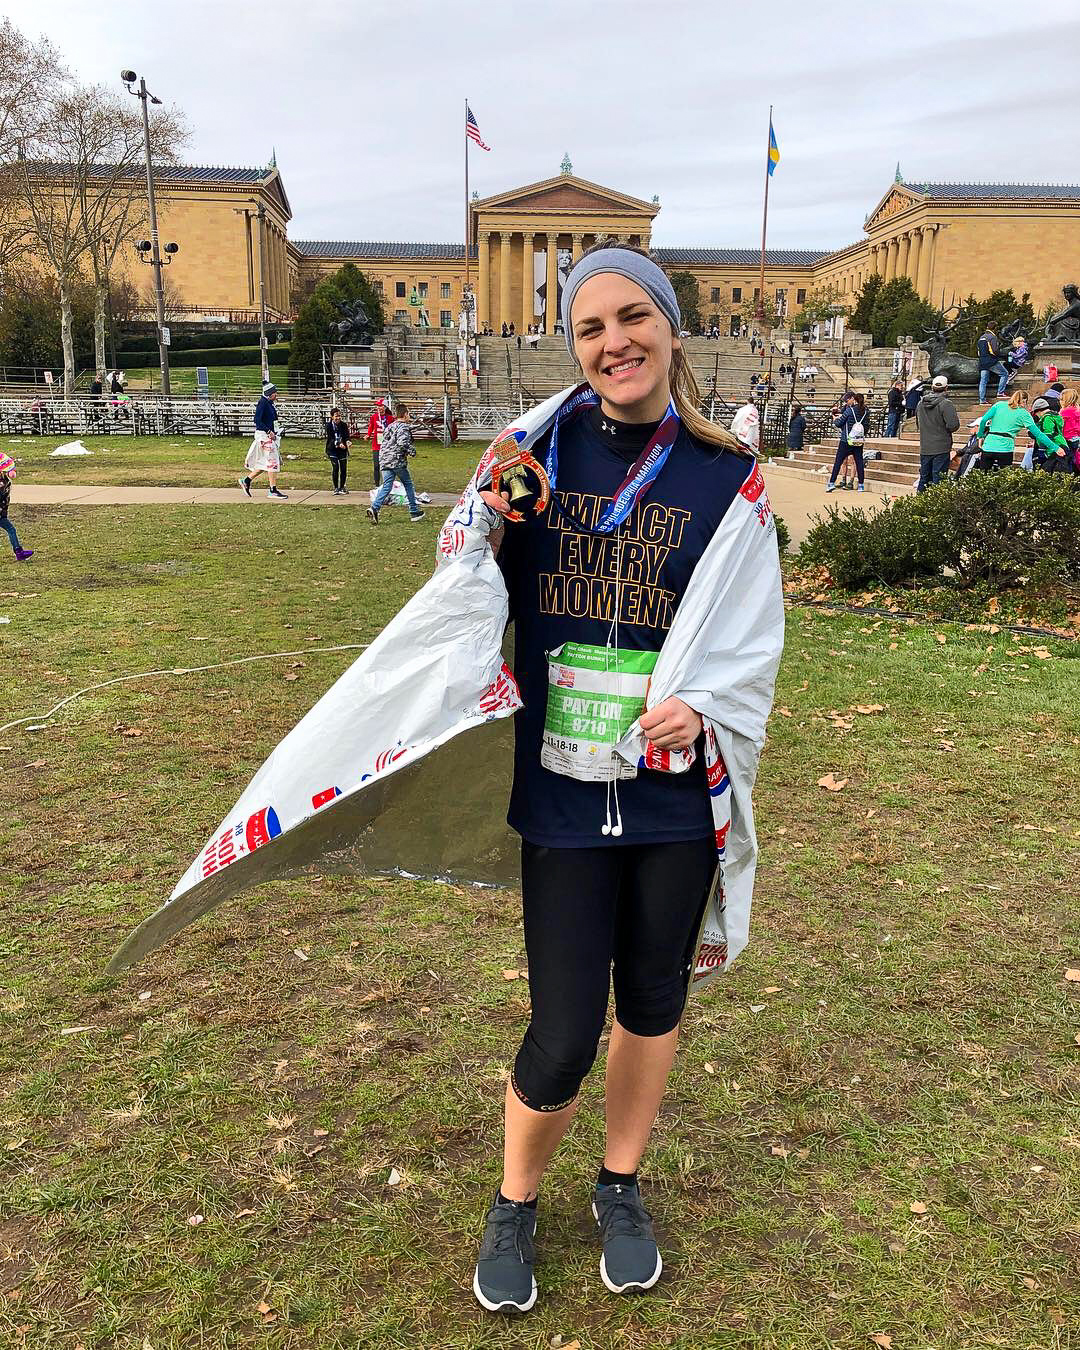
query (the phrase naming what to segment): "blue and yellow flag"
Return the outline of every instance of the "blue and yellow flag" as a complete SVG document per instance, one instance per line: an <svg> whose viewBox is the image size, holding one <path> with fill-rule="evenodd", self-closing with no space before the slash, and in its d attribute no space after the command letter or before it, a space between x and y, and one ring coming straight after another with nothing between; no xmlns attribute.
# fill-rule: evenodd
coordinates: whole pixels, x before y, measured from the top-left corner
<svg viewBox="0 0 1080 1350"><path fill-rule="evenodd" d="M780 159L780 154L772 122L770 117L768 161L768 172L771 177L774 172L775 168Z"/></svg>

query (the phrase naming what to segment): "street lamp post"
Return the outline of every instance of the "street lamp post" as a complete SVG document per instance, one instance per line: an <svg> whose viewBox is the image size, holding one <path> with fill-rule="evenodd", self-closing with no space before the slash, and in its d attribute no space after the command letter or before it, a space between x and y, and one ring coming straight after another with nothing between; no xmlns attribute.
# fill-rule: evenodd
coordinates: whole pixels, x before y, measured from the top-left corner
<svg viewBox="0 0 1080 1350"><path fill-rule="evenodd" d="M169 397L171 393L168 348L166 340L162 264L160 251L153 177L148 112L148 102L161 105L161 100L148 91L144 77L139 78L138 90L131 88L137 77L135 71L123 70L120 77L130 93L141 101L142 109L145 161L149 212L151 265L154 271L158 345L163 395ZM176 246L172 245L171 252L176 252ZM146 251L140 249L140 255Z"/></svg>

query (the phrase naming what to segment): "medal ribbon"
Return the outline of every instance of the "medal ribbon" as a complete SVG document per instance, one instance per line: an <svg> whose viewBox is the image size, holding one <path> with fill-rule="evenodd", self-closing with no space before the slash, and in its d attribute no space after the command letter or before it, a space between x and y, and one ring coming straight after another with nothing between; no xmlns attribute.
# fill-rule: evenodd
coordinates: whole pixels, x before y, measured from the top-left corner
<svg viewBox="0 0 1080 1350"><path fill-rule="evenodd" d="M576 527L586 533L611 534L622 524L658 476L670 454L679 430L680 419L673 402L669 402L666 413L649 442L614 495L612 505L592 530L574 517L558 500L556 493L558 458L558 435L561 422L577 416L585 409L600 404L599 396L587 387L572 396L559 411L553 423L545 468L551 484L552 498L560 513Z"/></svg>

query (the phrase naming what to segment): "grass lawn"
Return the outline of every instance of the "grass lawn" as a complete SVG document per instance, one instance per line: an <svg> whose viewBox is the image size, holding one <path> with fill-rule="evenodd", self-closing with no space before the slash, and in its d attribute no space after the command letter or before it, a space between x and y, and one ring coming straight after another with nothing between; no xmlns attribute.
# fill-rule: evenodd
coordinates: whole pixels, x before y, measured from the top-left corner
<svg viewBox="0 0 1080 1350"><path fill-rule="evenodd" d="M0 437L0 449L16 458L19 483L79 484L139 486L234 486L252 437L120 436L87 436L81 439L92 456L51 458L51 450L70 442L72 437ZM471 475L487 442L463 440L448 448L433 440L418 440L416 459L411 463L414 480L420 491L460 492ZM280 483L283 489L330 487L331 475L322 440L285 436L282 441L283 467ZM370 488L372 475L370 445L356 440L350 459L350 487Z"/></svg>
<svg viewBox="0 0 1080 1350"><path fill-rule="evenodd" d="M0 1029L0 1346L140 1350L542 1347L579 1340L583 1350L810 1350L892 1343L893 1350L1067 1347L1078 1332L1076 1195L1080 1177L1080 985L1063 980L1080 962L1075 795L1078 761L1076 644L794 609L756 800L762 849L751 944L727 977L691 1003L671 1091L643 1169L666 1268L652 1296L622 1301L604 1291L586 1192L602 1150L600 1074L541 1195L537 1310L509 1324L481 1312L469 1290L481 1218L495 1185L502 1085L527 1017L528 986L500 972L525 966L516 894L331 876L268 886L215 912L121 979L101 975L122 935L161 901L269 750L352 659L307 649L368 640L430 572L437 517L413 527L397 512L377 532L327 509L277 515L216 508L19 509L19 530L39 556L4 579L4 720L42 712L77 687L127 672L211 664L254 653L304 649L303 656L113 686L76 701L39 731L0 731L4 768ZM829 772L848 783L833 793L817 784Z"/></svg>

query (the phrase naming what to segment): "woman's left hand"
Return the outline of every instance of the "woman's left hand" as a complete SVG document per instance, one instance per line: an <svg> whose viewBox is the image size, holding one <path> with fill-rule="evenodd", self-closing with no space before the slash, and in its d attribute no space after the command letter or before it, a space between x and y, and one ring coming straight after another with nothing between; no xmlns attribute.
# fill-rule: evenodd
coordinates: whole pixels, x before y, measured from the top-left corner
<svg viewBox="0 0 1080 1350"><path fill-rule="evenodd" d="M692 745L702 731L702 717L682 700L672 696L640 715L639 724L647 739L660 749L681 750Z"/></svg>

